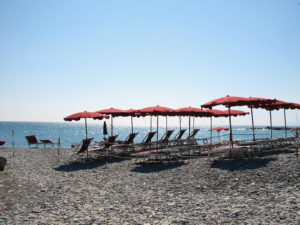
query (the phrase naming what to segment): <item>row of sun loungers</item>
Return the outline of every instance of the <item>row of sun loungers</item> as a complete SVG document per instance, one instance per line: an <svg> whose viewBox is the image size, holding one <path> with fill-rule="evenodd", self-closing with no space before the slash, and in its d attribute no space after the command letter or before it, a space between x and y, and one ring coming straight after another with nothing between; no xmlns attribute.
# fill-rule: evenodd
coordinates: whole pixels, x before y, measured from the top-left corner
<svg viewBox="0 0 300 225"><path fill-rule="evenodd" d="M241 157L239 158L251 157L251 154L260 151L271 149L281 148L293 145L298 139L294 137L270 139L262 139L254 141L236 141L230 144L228 141L209 143L208 142L207 138L197 139L194 137L199 131L199 129L194 129L188 137L183 139L182 137L186 130L180 130L173 139L169 139L174 132L174 130L169 130L157 141L152 141L157 132L149 132L140 143L134 143L134 140L139 133L135 133L129 134L127 138L123 141L117 141L118 135L112 136L105 140L100 142L93 142L96 143L92 148L93 138L83 139L76 149L76 154L87 152L95 153L104 155L117 154L125 154L128 156L134 157L137 159L167 159L178 156L196 154L207 155L208 157L217 156L223 156L227 157L231 155ZM26 136L29 146L34 144L35 145L43 144L44 148L48 144L52 145L61 143L55 143L50 140L42 140L38 141L35 136Z"/></svg>

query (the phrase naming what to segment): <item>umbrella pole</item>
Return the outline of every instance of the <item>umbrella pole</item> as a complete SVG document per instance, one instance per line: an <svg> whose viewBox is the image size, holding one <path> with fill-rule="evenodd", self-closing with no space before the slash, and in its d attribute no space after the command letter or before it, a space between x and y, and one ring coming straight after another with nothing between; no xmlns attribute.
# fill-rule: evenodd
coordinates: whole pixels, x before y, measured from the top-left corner
<svg viewBox="0 0 300 225"><path fill-rule="evenodd" d="M159 120L159 116L157 114L157 143L158 141L158 134Z"/></svg>
<svg viewBox="0 0 300 225"><path fill-rule="evenodd" d="M111 114L111 136L113 136L113 116Z"/></svg>
<svg viewBox="0 0 300 225"><path fill-rule="evenodd" d="M210 144L212 144L212 117L210 117Z"/></svg>
<svg viewBox="0 0 300 225"><path fill-rule="evenodd" d="M271 133L270 131L271 136L271 140L273 138L272 125L272 114L271 110L269 111L270 115L270 129Z"/></svg>
<svg viewBox="0 0 300 225"><path fill-rule="evenodd" d="M131 133L133 133L133 117L131 115Z"/></svg>
<svg viewBox="0 0 300 225"><path fill-rule="evenodd" d="M166 133L168 129L168 116L166 116Z"/></svg>
<svg viewBox="0 0 300 225"><path fill-rule="evenodd" d="M190 136L190 132L191 120L190 119L191 119L189 115L189 136Z"/></svg>
<svg viewBox="0 0 300 225"><path fill-rule="evenodd" d="M152 114L150 117L150 130L152 133Z"/></svg>
<svg viewBox="0 0 300 225"><path fill-rule="evenodd" d="M87 140L87 135L88 137L87 132L87 119L85 117L85 135Z"/></svg>
<svg viewBox="0 0 300 225"><path fill-rule="evenodd" d="M181 132L181 116L179 116L179 126Z"/></svg>
<svg viewBox="0 0 300 225"><path fill-rule="evenodd" d="M159 121L159 117L157 114L157 143L156 147L157 147L156 151L158 152L158 133Z"/></svg>
<svg viewBox="0 0 300 225"><path fill-rule="evenodd" d="M220 135L220 131L218 131L219 141L220 143L221 140Z"/></svg>
<svg viewBox="0 0 300 225"><path fill-rule="evenodd" d="M86 140L88 135L87 134L87 118L85 118L85 128L86 138ZM87 151L87 158L88 156L88 149Z"/></svg>
<svg viewBox="0 0 300 225"><path fill-rule="evenodd" d="M255 135L255 129L254 125L253 112L253 108L251 107L250 106L251 112L252 125L253 137L253 141L255 141L256 140Z"/></svg>
<svg viewBox="0 0 300 225"><path fill-rule="evenodd" d="M287 137L287 130L286 117L286 109L284 109L284 116L285 130L285 137Z"/></svg>
<svg viewBox="0 0 300 225"><path fill-rule="evenodd" d="M233 136L232 131L231 116L231 111L229 106L228 108L229 118L230 132L229 137L229 141L232 148L233 146ZM231 151L230 149L229 156L230 158L231 156Z"/></svg>

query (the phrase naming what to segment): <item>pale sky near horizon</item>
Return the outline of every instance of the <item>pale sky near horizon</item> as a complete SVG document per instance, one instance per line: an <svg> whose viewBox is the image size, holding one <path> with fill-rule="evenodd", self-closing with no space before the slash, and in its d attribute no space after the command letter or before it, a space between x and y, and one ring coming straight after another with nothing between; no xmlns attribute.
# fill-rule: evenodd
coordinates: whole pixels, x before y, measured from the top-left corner
<svg viewBox="0 0 300 225"><path fill-rule="evenodd" d="M0 4L0 72L1 81L0 96L1 104L0 121L63 121L63 117L76 112L85 111L94 111L111 107L126 109L159 105L175 108L190 106L198 107L202 104L228 94L233 96L274 98L282 100L300 103L299 85L300 81L300 6L298 0L226 0L207 1L193 0L111 1L39 0L2 0ZM261 110L254 110L256 125L268 125L269 121L268 112ZM287 111L288 125L300 125L300 110L294 111ZM283 125L283 111L273 112L275 125ZM250 124L252 120L248 117L235 119L233 124ZM118 124L128 123L129 119L123 118Z"/></svg>

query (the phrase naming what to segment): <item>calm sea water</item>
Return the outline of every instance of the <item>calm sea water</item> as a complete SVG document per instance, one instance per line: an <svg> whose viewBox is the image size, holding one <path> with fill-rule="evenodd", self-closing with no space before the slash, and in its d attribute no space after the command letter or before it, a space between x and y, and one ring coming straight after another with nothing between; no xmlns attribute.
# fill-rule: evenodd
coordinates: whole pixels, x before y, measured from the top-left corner
<svg viewBox="0 0 300 225"><path fill-rule="evenodd" d="M14 141L15 147L28 147L28 145L25 136L32 135L36 135L38 139L50 139L56 143L59 137L61 140L62 147L70 147L71 144L80 142L85 136L84 124L65 122L60 123L38 122L0 122L0 140L5 140L6 142L5 147L11 147L13 140L12 131L14 131ZM250 130L250 126L233 126L234 139L250 140L252 137L252 130ZM103 139L102 128L102 124L88 124L88 136L93 138L98 141ZM118 140L124 140L131 131L131 127L114 127L114 134L118 134ZM134 132L138 132L138 136L136 137L135 142L140 142L149 131L149 127L134 127ZM201 129L196 137L201 138L210 137L210 132L208 131L209 127L196 127ZM270 131L266 129L259 129L255 131L258 138L265 138L270 137ZM273 130L273 137L284 137L284 131ZM165 131L165 127L161 127L159 130L159 137L162 136ZM214 137L213 141L217 141L219 140L217 132L213 132ZM169 129L176 129L172 137L178 132L179 128L177 127L169 127ZM228 134L228 131L221 131L220 135ZM220 140L228 140L228 136L223 136ZM290 131L287 135L293 135ZM109 135L111 131L108 129Z"/></svg>

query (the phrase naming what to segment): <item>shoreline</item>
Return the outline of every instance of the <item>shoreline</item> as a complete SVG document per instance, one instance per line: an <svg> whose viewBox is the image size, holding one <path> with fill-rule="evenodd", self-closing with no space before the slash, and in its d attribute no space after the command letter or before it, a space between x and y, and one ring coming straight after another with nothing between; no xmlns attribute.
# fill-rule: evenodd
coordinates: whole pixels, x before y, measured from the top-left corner
<svg viewBox="0 0 300 225"><path fill-rule="evenodd" d="M83 160L79 158L71 158L71 152L67 148L60 152L60 157L57 157L57 149L35 149L21 148L15 149L15 157L12 157L12 148L0 148L0 155L9 159L4 171L0 173L0 193L1 198L0 213L0 224L7 224L241 224L296 224L300 222L299 159L294 154L294 150L287 149L268 153L262 156L240 161L230 160L224 160L216 162L208 162L205 157L183 157L178 160L154 165L143 165L135 164L133 159L112 158L107 164L102 160Z"/></svg>

